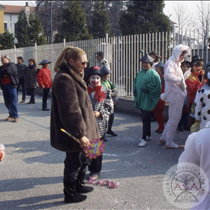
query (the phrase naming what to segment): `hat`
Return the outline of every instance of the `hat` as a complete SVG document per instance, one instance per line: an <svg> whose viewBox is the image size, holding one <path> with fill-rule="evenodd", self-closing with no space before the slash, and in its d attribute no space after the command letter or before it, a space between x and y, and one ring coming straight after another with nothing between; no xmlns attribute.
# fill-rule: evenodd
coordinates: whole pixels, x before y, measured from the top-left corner
<svg viewBox="0 0 210 210"><path fill-rule="evenodd" d="M95 74L99 74L97 75L101 76L100 68L97 66L93 66L95 67L92 67L88 69L87 68L87 72L86 79L87 79L91 76Z"/></svg>
<svg viewBox="0 0 210 210"><path fill-rule="evenodd" d="M161 61L156 65L154 66L158 66L164 68L165 65L161 62L163 61Z"/></svg>
<svg viewBox="0 0 210 210"><path fill-rule="evenodd" d="M148 63L153 63L154 59L150 56L147 54L141 58L140 61Z"/></svg>
<svg viewBox="0 0 210 210"><path fill-rule="evenodd" d="M101 67L100 72L101 72L101 76L103 76L111 73L110 69L106 66L102 66L104 67Z"/></svg>
<svg viewBox="0 0 210 210"><path fill-rule="evenodd" d="M40 65L52 63L51 61L45 59L43 60L38 64Z"/></svg>
<svg viewBox="0 0 210 210"><path fill-rule="evenodd" d="M101 51L99 51L95 54L97 55L103 58L104 58L104 53Z"/></svg>
<svg viewBox="0 0 210 210"><path fill-rule="evenodd" d="M191 64L191 66L197 65L199 62L203 61L203 59L201 59L199 55L194 55L192 58L192 60L190 64Z"/></svg>
<svg viewBox="0 0 210 210"><path fill-rule="evenodd" d="M20 56L16 58L19 59L23 61L24 63L24 60L22 56Z"/></svg>

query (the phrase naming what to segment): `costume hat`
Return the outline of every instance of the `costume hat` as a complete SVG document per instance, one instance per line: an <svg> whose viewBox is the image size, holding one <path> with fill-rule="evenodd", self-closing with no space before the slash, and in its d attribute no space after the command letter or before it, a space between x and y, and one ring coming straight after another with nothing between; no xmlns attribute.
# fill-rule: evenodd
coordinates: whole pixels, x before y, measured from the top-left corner
<svg viewBox="0 0 210 210"><path fill-rule="evenodd" d="M102 76L106 75L111 73L110 69L106 66L102 66L104 67L101 67L100 71Z"/></svg>
<svg viewBox="0 0 210 210"><path fill-rule="evenodd" d="M100 68L97 66L93 66L95 67L92 67L88 69L87 68L87 73L86 77L87 79L91 76L95 74L99 75L100 77L101 75Z"/></svg>
<svg viewBox="0 0 210 210"><path fill-rule="evenodd" d="M39 63L40 64L38 65L49 64L53 62L45 59L43 60Z"/></svg>
<svg viewBox="0 0 210 210"><path fill-rule="evenodd" d="M158 66L164 68L165 65L161 62L163 61L161 61L156 65L154 66Z"/></svg>
<svg viewBox="0 0 210 210"><path fill-rule="evenodd" d="M200 61L203 61L203 59L201 59L199 55L194 55L192 58L192 60L190 64L191 64L191 66L197 65Z"/></svg>
<svg viewBox="0 0 210 210"><path fill-rule="evenodd" d="M141 58L140 61L148 63L153 63L154 59L146 53L146 55Z"/></svg>

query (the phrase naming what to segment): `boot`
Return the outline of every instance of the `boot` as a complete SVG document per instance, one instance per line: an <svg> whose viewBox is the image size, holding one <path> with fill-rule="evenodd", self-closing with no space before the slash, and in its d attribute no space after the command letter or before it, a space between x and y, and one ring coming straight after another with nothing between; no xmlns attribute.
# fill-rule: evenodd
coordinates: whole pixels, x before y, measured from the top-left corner
<svg viewBox="0 0 210 210"><path fill-rule="evenodd" d="M76 186L76 181L70 182L66 182L65 180L63 181L64 185L64 202L67 203L72 203L81 202L85 200L86 200L87 196L86 195L82 195L76 192L75 188Z"/></svg>
<svg viewBox="0 0 210 210"><path fill-rule="evenodd" d="M42 111L48 111L51 110L47 108L47 104L42 104Z"/></svg>
<svg viewBox="0 0 210 210"><path fill-rule="evenodd" d="M30 101L26 104L35 104L35 98L33 97L31 97Z"/></svg>
<svg viewBox="0 0 210 210"><path fill-rule="evenodd" d="M84 182L82 185L78 180L76 183L76 188L75 186L76 192L83 193L88 193L93 191L94 189L94 188L89 186L85 186Z"/></svg>

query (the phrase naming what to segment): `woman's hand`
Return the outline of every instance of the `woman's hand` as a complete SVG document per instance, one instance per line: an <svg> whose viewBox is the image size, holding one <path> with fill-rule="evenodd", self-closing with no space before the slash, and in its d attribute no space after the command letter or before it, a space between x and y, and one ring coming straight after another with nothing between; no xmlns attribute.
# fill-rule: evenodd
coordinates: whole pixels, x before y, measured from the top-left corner
<svg viewBox="0 0 210 210"><path fill-rule="evenodd" d="M97 118L101 116L101 113L97 111L95 111L93 112L95 117Z"/></svg>
<svg viewBox="0 0 210 210"><path fill-rule="evenodd" d="M80 147L85 150L90 146L90 142L88 138L84 136L81 138L80 139Z"/></svg>

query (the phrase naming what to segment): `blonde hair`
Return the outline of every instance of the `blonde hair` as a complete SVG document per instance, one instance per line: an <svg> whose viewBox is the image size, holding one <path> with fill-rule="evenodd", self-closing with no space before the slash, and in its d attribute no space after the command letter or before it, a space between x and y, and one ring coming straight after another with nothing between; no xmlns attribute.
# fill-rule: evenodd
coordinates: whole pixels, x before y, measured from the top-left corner
<svg viewBox="0 0 210 210"><path fill-rule="evenodd" d="M86 55L86 54L81 48L77 47L69 46L68 48L67 46L59 56L56 61L55 65L54 66L54 71L57 72L59 71L62 64L64 62L68 63L69 59L73 59L75 61L79 59L82 55Z"/></svg>

